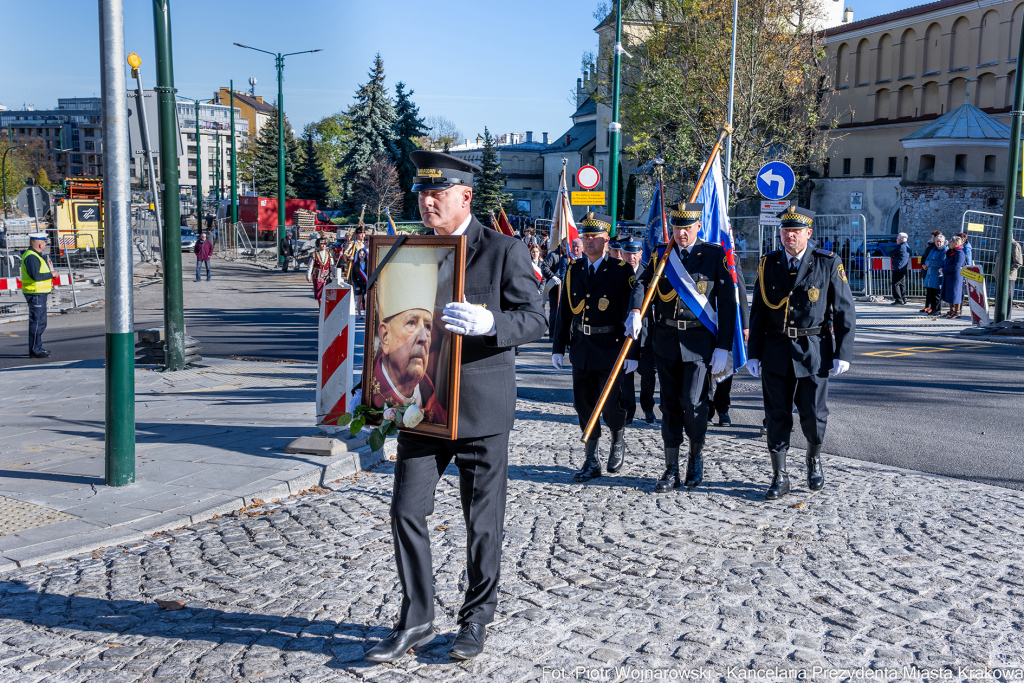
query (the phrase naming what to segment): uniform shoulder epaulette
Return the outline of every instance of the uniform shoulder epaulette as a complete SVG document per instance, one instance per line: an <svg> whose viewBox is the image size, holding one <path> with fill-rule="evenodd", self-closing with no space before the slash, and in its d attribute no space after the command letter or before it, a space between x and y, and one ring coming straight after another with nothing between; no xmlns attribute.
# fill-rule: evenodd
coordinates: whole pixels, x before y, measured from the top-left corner
<svg viewBox="0 0 1024 683"><path fill-rule="evenodd" d="M625 262L620 260L618 264L619 266L623 266L627 264Z"/></svg>
<svg viewBox="0 0 1024 683"><path fill-rule="evenodd" d="M703 244L709 247L713 247L720 250L724 251L724 247L723 247L719 244L711 242L704 242Z"/></svg>
<svg viewBox="0 0 1024 683"><path fill-rule="evenodd" d="M827 257L834 257L837 255L833 252L825 249L820 248L816 248L814 251L815 254Z"/></svg>

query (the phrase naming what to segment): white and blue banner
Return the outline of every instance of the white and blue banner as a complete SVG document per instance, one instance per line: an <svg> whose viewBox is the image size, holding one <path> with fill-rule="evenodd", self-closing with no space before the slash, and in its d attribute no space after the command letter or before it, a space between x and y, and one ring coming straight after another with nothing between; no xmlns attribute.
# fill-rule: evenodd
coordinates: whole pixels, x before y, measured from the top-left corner
<svg viewBox="0 0 1024 683"><path fill-rule="evenodd" d="M717 315L706 296L698 292L694 281L682 263L677 249L672 249L664 273L682 301L696 316L700 322L716 336L718 332Z"/></svg>
<svg viewBox="0 0 1024 683"><path fill-rule="evenodd" d="M662 199L659 185L656 185L650 210L643 243L643 249L641 261L646 267L651 261L652 254L656 253L658 245L664 243L664 229L662 225Z"/></svg>

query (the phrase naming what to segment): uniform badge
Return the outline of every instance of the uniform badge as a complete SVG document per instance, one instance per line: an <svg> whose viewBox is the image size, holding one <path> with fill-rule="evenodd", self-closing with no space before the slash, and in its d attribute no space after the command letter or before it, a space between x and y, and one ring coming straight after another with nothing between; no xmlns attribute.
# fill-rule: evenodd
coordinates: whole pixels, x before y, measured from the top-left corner
<svg viewBox="0 0 1024 683"><path fill-rule="evenodd" d="M607 298L603 297L598 301L598 309L603 312L609 308L610 302Z"/></svg>
<svg viewBox="0 0 1024 683"><path fill-rule="evenodd" d="M817 302L819 298L820 294L820 290L814 287L810 287L807 291L808 297L811 302Z"/></svg>
<svg viewBox="0 0 1024 683"><path fill-rule="evenodd" d="M700 280L695 283L697 293L704 295L707 290L707 281L703 280Z"/></svg>
<svg viewBox="0 0 1024 683"><path fill-rule="evenodd" d="M847 275L846 275L844 267L841 262L838 266L838 273L843 282L848 282Z"/></svg>

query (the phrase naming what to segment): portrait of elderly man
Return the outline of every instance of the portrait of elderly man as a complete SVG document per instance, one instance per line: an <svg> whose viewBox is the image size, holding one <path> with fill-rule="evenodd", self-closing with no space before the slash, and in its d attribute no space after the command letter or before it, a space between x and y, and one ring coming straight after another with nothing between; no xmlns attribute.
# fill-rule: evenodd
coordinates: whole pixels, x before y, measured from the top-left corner
<svg viewBox="0 0 1024 683"><path fill-rule="evenodd" d="M446 413L436 394L434 384L428 374L433 327L433 319L438 276L437 249L404 247L387 263L379 279L377 299L378 321L371 389L372 406L379 408L388 402L392 405L415 404L423 410L425 422L447 424ZM387 251L379 250L378 264Z"/></svg>

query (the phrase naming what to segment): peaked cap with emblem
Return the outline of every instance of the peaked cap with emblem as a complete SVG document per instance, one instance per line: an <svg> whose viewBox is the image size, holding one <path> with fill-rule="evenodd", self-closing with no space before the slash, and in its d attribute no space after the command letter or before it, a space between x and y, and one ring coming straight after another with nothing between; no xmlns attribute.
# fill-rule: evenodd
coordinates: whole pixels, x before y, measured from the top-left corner
<svg viewBox="0 0 1024 683"><path fill-rule="evenodd" d="M586 234L609 233L611 226L611 217L606 215L588 212L580 222L578 230L580 234Z"/></svg>
<svg viewBox="0 0 1024 683"><path fill-rule="evenodd" d="M480 173L482 169L474 164L470 163L452 155L434 151L422 150L415 150L410 153L410 158L417 170L411 190L415 192L430 190L441 190L457 185L473 187L474 183L474 174Z"/></svg>
<svg viewBox="0 0 1024 683"><path fill-rule="evenodd" d="M812 226L813 219L816 214L815 212L799 207L790 207L778 214L778 216L781 220L781 229L792 228L807 228Z"/></svg>
<svg viewBox="0 0 1024 683"><path fill-rule="evenodd" d="M623 242L620 249L625 253L630 253L630 254L642 252L643 246L642 242L637 239L633 238Z"/></svg>
<svg viewBox="0 0 1024 683"><path fill-rule="evenodd" d="M622 241L620 237L616 237L611 239L608 246L610 250L621 250L622 246Z"/></svg>
<svg viewBox="0 0 1024 683"><path fill-rule="evenodd" d="M700 221L704 207L704 203L680 203L672 208L669 218L670 224L675 227L686 227Z"/></svg>

